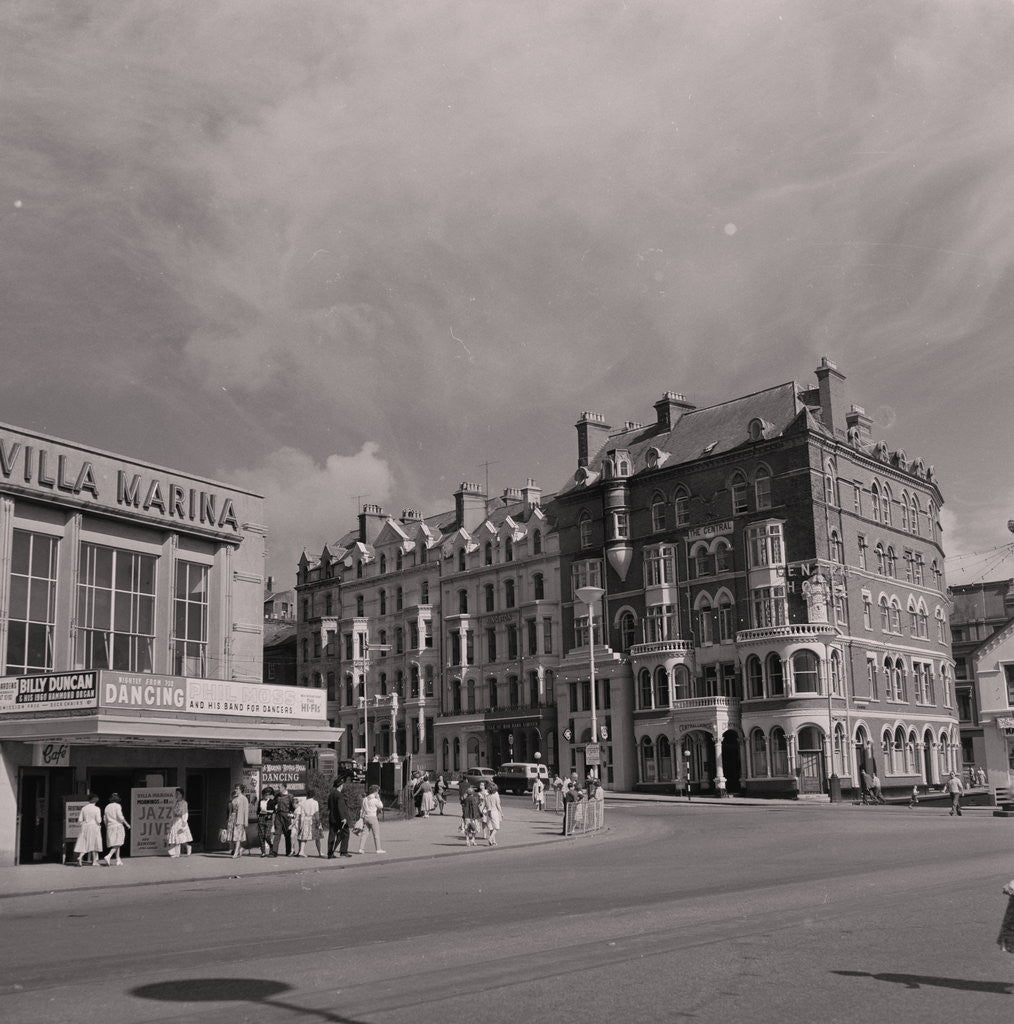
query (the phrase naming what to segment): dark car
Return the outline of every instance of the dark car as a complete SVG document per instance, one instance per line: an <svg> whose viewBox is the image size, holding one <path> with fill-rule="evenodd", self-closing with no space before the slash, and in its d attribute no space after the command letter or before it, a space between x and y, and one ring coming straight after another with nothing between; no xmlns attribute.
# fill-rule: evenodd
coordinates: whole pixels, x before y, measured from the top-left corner
<svg viewBox="0 0 1014 1024"><path fill-rule="evenodd" d="M346 759L338 762L337 769L337 777L345 781L364 782L366 777L366 772L364 767L357 761L353 759Z"/></svg>

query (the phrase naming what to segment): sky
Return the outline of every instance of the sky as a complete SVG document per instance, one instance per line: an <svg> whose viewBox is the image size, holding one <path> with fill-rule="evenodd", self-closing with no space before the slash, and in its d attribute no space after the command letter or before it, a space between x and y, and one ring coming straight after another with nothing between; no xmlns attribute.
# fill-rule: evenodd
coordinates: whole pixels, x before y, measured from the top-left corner
<svg viewBox="0 0 1014 1024"><path fill-rule="evenodd" d="M269 574L291 586L301 550L313 554L354 526L360 501L441 512L462 481L557 490L576 467L576 418L589 409L615 424L653 419L652 404L671 388L702 407L792 379L806 385L824 354L848 377L848 398L874 417L873 435L934 466L942 491L950 583L1013 576L1014 481L1005 454L1014 432L1011 329L1014 324L1014 6L1010 2L698 0L411 0L380 3L300 0L10 0L0 8L0 342L0 420L249 488L266 496Z"/></svg>

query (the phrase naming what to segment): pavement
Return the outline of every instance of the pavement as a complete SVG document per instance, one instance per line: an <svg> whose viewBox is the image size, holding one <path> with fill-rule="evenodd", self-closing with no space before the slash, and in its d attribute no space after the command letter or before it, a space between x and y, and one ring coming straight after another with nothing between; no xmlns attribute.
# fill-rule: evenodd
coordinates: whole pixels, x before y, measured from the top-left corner
<svg viewBox="0 0 1014 1024"><path fill-rule="evenodd" d="M126 858L122 867L77 867L72 857L66 864L46 863L0 867L0 904L7 898L85 889L89 890L238 878L248 875L280 874L369 868L378 864L446 856L473 855L494 849L484 845L467 849L458 830L459 815L450 811L443 815L408 819L389 811L380 827L384 854L374 854L371 837L367 838L365 854L331 860L318 856L314 844L308 844L308 857L261 857L255 848L234 859L224 850L196 852L190 857L147 856ZM904 800L890 801L884 806L864 806L847 802L831 805L826 798L788 800L730 797L673 796L661 794L608 793L606 799L606 825L600 834L612 831L608 807L656 804L724 811L753 806L773 812L799 809L840 813L881 814L912 811ZM528 798L507 798L504 802L505 818L496 849L518 849L561 842L559 811L536 812ZM922 803L916 812L944 813L940 801ZM964 813L992 815L992 806L964 806ZM350 852L358 849L358 837L351 837ZM568 838L576 843L587 837L577 836ZM326 838L320 841L326 855Z"/></svg>

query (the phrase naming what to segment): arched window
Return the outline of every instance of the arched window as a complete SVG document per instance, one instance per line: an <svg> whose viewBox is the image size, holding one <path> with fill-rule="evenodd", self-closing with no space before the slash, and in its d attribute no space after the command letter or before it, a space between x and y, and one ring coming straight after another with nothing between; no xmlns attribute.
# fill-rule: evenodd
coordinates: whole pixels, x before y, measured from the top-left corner
<svg viewBox="0 0 1014 1024"><path fill-rule="evenodd" d="M717 612L718 638L720 643L732 643L735 639L735 607L730 596L727 592L719 594Z"/></svg>
<svg viewBox="0 0 1014 1024"><path fill-rule="evenodd" d="M379 560L379 570L380 574L386 574L387 570L387 559L385 554L381 554Z"/></svg>
<svg viewBox="0 0 1014 1024"><path fill-rule="evenodd" d="M449 740L445 738L442 742L442 762L444 771L451 771L449 758L450 746Z"/></svg>
<svg viewBox="0 0 1014 1024"><path fill-rule="evenodd" d="M750 746L752 766L752 773L754 777L762 778L768 776L767 741L762 730L758 728L751 731Z"/></svg>
<svg viewBox="0 0 1014 1024"><path fill-rule="evenodd" d="M892 525L892 505L893 497L891 487L885 483L881 498L881 519L882 523L889 526Z"/></svg>
<svg viewBox="0 0 1014 1024"><path fill-rule="evenodd" d="M771 475L769 470L764 466L759 466L756 472L754 482L755 505L757 510L765 510L771 508Z"/></svg>
<svg viewBox="0 0 1014 1024"><path fill-rule="evenodd" d="M714 574L715 568L715 559L706 542L699 542L691 549L690 558L694 568L694 574L696 578L703 578Z"/></svg>
<svg viewBox="0 0 1014 1024"><path fill-rule="evenodd" d="M535 530L533 534L532 543L532 554L541 554L543 549L542 546L542 534L540 530Z"/></svg>
<svg viewBox="0 0 1014 1024"><path fill-rule="evenodd" d="M379 691L382 696L387 695L387 673L381 672L379 676Z"/></svg>
<svg viewBox="0 0 1014 1024"><path fill-rule="evenodd" d="M640 759L641 779L643 783L650 784L657 782L656 767L654 753L654 748L650 737L646 736L642 738L640 745Z"/></svg>
<svg viewBox="0 0 1014 1024"><path fill-rule="evenodd" d="M815 694L820 692L819 677L819 661L817 656L814 652L807 650L796 651L792 658L794 693L802 693Z"/></svg>
<svg viewBox="0 0 1014 1024"><path fill-rule="evenodd" d="M378 593L379 613L381 615L385 615L387 602L386 599L386 591L382 589Z"/></svg>
<svg viewBox="0 0 1014 1024"><path fill-rule="evenodd" d="M587 513L583 513L579 520L579 546L584 549L592 546L592 521L591 516Z"/></svg>
<svg viewBox="0 0 1014 1024"><path fill-rule="evenodd" d="M824 495L826 504L837 507L838 503L837 484L836 476L834 466L830 461L825 464L824 483Z"/></svg>
<svg viewBox="0 0 1014 1024"><path fill-rule="evenodd" d="M698 646L704 646L714 643L714 613L711 602L711 598L706 594L702 594L698 599L696 608L697 622L697 636Z"/></svg>
<svg viewBox="0 0 1014 1024"><path fill-rule="evenodd" d="M462 708L462 686L460 678L452 681L452 711L456 713L460 713Z"/></svg>
<svg viewBox="0 0 1014 1024"><path fill-rule="evenodd" d="M493 546L491 542L487 541L484 547L484 564L488 566L493 564Z"/></svg>
<svg viewBox="0 0 1014 1024"><path fill-rule="evenodd" d="M885 575L891 578L896 578L896 554L892 546L888 546L885 555Z"/></svg>
<svg viewBox="0 0 1014 1024"><path fill-rule="evenodd" d="M756 655L752 655L747 658L745 669L746 667L747 691L748 699L759 699L764 697L763 673L760 660Z"/></svg>
<svg viewBox="0 0 1014 1024"><path fill-rule="evenodd" d="M770 653L767 659L767 674L770 696L784 696L784 677L782 661L780 657L777 653Z"/></svg>
<svg viewBox="0 0 1014 1024"><path fill-rule="evenodd" d="M533 577L533 596L535 600L543 600L545 597L544 577L542 573L536 573Z"/></svg>
<svg viewBox="0 0 1014 1024"><path fill-rule="evenodd" d="M652 499L650 510L651 512L651 528L653 532L663 531L666 527L666 507L664 497L660 494L656 493Z"/></svg>
<svg viewBox="0 0 1014 1024"><path fill-rule="evenodd" d="M834 696L841 697L845 696L844 689L844 683L842 661L840 653L836 650L832 650L830 658L831 691Z"/></svg>
<svg viewBox="0 0 1014 1024"><path fill-rule="evenodd" d="M690 495L685 489L681 488L675 492L674 499L674 503L675 523L677 527L684 527L689 525L690 519Z"/></svg>
<svg viewBox="0 0 1014 1024"><path fill-rule="evenodd" d="M946 635L945 630L945 619L943 611L941 607L937 606L935 610L935 618L937 626L937 634L938 642L945 643L945 639Z"/></svg>
<svg viewBox="0 0 1014 1024"><path fill-rule="evenodd" d="M627 652L636 642L636 620L634 614L628 611L623 613L620 617L619 624L619 629L621 648L622 651Z"/></svg>
<svg viewBox="0 0 1014 1024"><path fill-rule="evenodd" d="M453 743L453 771L459 771L460 767L461 742L460 737L455 737Z"/></svg>
<svg viewBox="0 0 1014 1024"><path fill-rule="evenodd" d="M890 775L895 774L895 755L893 738L890 729L885 728L881 738L881 749L884 773Z"/></svg>
<svg viewBox="0 0 1014 1024"><path fill-rule="evenodd" d="M356 563L356 579L362 579L364 574L364 566L361 560Z"/></svg>
<svg viewBox="0 0 1014 1024"><path fill-rule="evenodd" d="M396 551L396 570L400 572L403 568L404 563L403 560L403 554L401 550Z"/></svg>
<svg viewBox="0 0 1014 1024"><path fill-rule="evenodd" d="M685 700L691 698L691 677L689 671L685 665L677 665L673 670L675 700Z"/></svg>
<svg viewBox="0 0 1014 1024"><path fill-rule="evenodd" d="M900 602L896 597L892 596L890 604L891 631L896 634L901 635L901 609Z"/></svg>
<svg viewBox="0 0 1014 1024"><path fill-rule="evenodd" d="M880 624L882 632L887 633L891 633L891 624L890 607L886 595L881 595L878 602L880 611Z"/></svg>
<svg viewBox="0 0 1014 1024"><path fill-rule="evenodd" d="M655 672L655 708L665 708L669 707L669 681L667 672L663 666L659 666Z"/></svg>
<svg viewBox="0 0 1014 1024"><path fill-rule="evenodd" d="M771 775L776 776L785 776L789 775L787 741L783 728L775 727L771 730L770 741Z"/></svg>
<svg viewBox="0 0 1014 1024"><path fill-rule="evenodd" d="M908 532L910 528L910 523L909 519L910 513L909 500L907 491L903 491L900 498L902 520L901 525L902 530Z"/></svg>
<svg viewBox="0 0 1014 1024"><path fill-rule="evenodd" d="M747 480L741 472L737 472L731 477L732 510L734 514L746 513L749 509Z"/></svg>
<svg viewBox="0 0 1014 1024"><path fill-rule="evenodd" d="M648 669L642 669L639 674L639 706L641 710L649 710L653 707L652 700L652 683L651 674Z"/></svg>
<svg viewBox="0 0 1014 1024"><path fill-rule="evenodd" d="M714 556L715 572L720 573L732 571L733 567L732 560L732 546L726 539L720 538L714 542Z"/></svg>
<svg viewBox="0 0 1014 1024"><path fill-rule="evenodd" d="M672 748L669 738L664 734L658 737L657 748L657 759L659 778L659 782L671 782L674 778L673 771Z"/></svg>

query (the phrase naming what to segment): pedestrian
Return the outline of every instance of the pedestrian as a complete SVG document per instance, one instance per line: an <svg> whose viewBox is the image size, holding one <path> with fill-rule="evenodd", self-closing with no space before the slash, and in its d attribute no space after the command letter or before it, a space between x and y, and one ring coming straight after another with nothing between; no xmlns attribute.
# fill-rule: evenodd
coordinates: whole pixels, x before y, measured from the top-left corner
<svg viewBox="0 0 1014 1024"><path fill-rule="evenodd" d="M182 850L186 856L191 856L193 839L188 822L189 817L188 804L182 789L176 788L174 801L171 813L171 821L167 839L167 852L170 857L179 857Z"/></svg>
<svg viewBox="0 0 1014 1024"><path fill-rule="evenodd" d="M318 856L321 855L319 843L320 837L320 811L319 804L311 791L299 804L296 815L297 840L298 844L297 856L306 857L305 847L308 842L315 841L317 845Z"/></svg>
<svg viewBox="0 0 1014 1024"><path fill-rule="evenodd" d="M261 858L270 856L275 812L274 802L275 792L272 786L267 786L262 791L257 806L258 843Z"/></svg>
<svg viewBox="0 0 1014 1024"><path fill-rule="evenodd" d="M482 822L482 808L479 795L470 784L465 783L465 792L462 801L462 808L466 846L476 846Z"/></svg>
<svg viewBox="0 0 1014 1024"><path fill-rule="evenodd" d="M1002 952L1014 953L1014 878L1003 887L1002 891L1008 898L1008 903L1001 927L997 942Z"/></svg>
<svg viewBox="0 0 1014 1024"><path fill-rule="evenodd" d="M563 795L566 787L562 779L555 771L550 784L554 799L554 811L558 812L563 809Z"/></svg>
<svg viewBox="0 0 1014 1024"><path fill-rule="evenodd" d="M882 795L881 785L881 781L878 774L874 772L871 783L871 789L873 798L876 803L885 804L886 802Z"/></svg>
<svg viewBox="0 0 1014 1024"><path fill-rule="evenodd" d="M872 802L872 781L865 768L860 771L860 795L862 804L866 805Z"/></svg>
<svg viewBox="0 0 1014 1024"><path fill-rule="evenodd" d="M545 808L545 786L541 778L536 778L533 783L532 794L533 805L536 811L543 811Z"/></svg>
<svg viewBox="0 0 1014 1024"><path fill-rule="evenodd" d="M987 784L987 778L985 770L981 767L978 767L976 774L976 782L979 787L985 787Z"/></svg>
<svg viewBox="0 0 1014 1024"><path fill-rule="evenodd" d="M98 806L99 797L92 793L88 798L88 802L81 809L78 816L78 822L80 826L80 832L75 844L74 851L77 855L77 866L83 866L85 857L90 853L92 857L92 866L98 866L103 847L101 830L102 814Z"/></svg>
<svg viewBox="0 0 1014 1024"><path fill-rule="evenodd" d="M948 780L945 785L945 792L949 793L951 797L951 807L949 813L952 817L953 815L962 816L961 803L961 795L964 788L961 780L952 770L949 774Z"/></svg>
<svg viewBox="0 0 1014 1024"><path fill-rule="evenodd" d="M228 835L227 840L232 846L231 857L236 858L241 857L243 845L246 839L246 832L249 813L249 802L240 785L235 785L232 791L226 828Z"/></svg>
<svg viewBox="0 0 1014 1024"><path fill-rule="evenodd" d="M577 775L574 771L568 780L563 783L563 809L564 813L562 835L567 836L573 829L577 816L577 806L583 796L579 788ZM572 820L568 823L568 814Z"/></svg>
<svg viewBox="0 0 1014 1024"><path fill-rule="evenodd" d="M486 829L486 836L490 846L497 846L496 836L502 825L502 819L503 815L500 797L495 782L490 781L483 784L485 790L481 794L483 819Z"/></svg>
<svg viewBox="0 0 1014 1024"><path fill-rule="evenodd" d="M379 815L383 808L379 785L373 784L362 803L361 812L364 828L360 835L359 849L355 853L364 855L367 833L372 835L375 847L375 853L380 854L387 853L380 845L379 826Z"/></svg>
<svg viewBox="0 0 1014 1024"><path fill-rule="evenodd" d="M459 831L464 835L467 830L467 823L465 802L469 788L469 784L465 778L461 777L458 781L458 786L459 800L461 808L461 822L459 826Z"/></svg>
<svg viewBox="0 0 1014 1024"><path fill-rule="evenodd" d="M328 818L329 824L328 859L334 859L336 848L340 857L350 857L348 850L351 810L345 788L345 783L337 778L328 797Z"/></svg>
<svg viewBox="0 0 1014 1024"><path fill-rule="evenodd" d="M590 806L593 810L594 814L594 819L593 823L594 827L598 828L602 827L604 820L604 796L605 792L600 779L596 777L592 779L589 788L589 796Z"/></svg>
<svg viewBox="0 0 1014 1024"><path fill-rule="evenodd" d="M274 837L272 842L271 855L277 857L279 847L284 837L287 857L292 854L291 828L293 819L294 800L283 782L274 800Z"/></svg>
<svg viewBox="0 0 1014 1024"><path fill-rule="evenodd" d="M446 795L447 785L442 774L439 774L434 789L434 793L437 807L439 814L443 817L446 800Z"/></svg>
<svg viewBox="0 0 1014 1024"><path fill-rule="evenodd" d="M126 832L130 827L123 814L120 798L116 792L110 796L103 815L106 831L106 840L109 850L103 859L106 865L114 864L118 866L124 866L120 856L120 851L126 839Z"/></svg>
<svg viewBox="0 0 1014 1024"><path fill-rule="evenodd" d="M423 798L423 789L424 777L423 773L417 771L412 773L412 797L415 808L415 816L419 817L423 816L422 804Z"/></svg>
<svg viewBox="0 0 1014 1024"><path fill-rule="evenodd" d="M908 806L913 807L917 806L919 802L919 786L914 784Z"/></svg>

